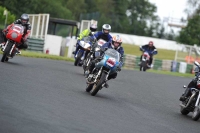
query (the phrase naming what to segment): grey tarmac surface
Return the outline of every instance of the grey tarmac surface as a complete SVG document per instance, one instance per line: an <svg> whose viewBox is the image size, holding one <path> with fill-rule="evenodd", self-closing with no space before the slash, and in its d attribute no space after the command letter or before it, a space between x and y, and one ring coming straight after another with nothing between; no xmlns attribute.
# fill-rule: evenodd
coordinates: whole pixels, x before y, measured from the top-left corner
<svg viewBox="0 0 200 133"><path fill-rule="evenodd" d="M199 133L200 120L196 122L191 119L191 114L184 116L179 113L179 97L183 91L182 86L187 83L192 79L150 73L146 72L140 72L136 70L122 70L116 79L109 81L109 88L104 88L94 97L85 91L86 84L82 68L73 66L73 62L58 61L46 59L29 58L16 56L15 58L6 63L0 62L0 133L190 133Z"/></svg>

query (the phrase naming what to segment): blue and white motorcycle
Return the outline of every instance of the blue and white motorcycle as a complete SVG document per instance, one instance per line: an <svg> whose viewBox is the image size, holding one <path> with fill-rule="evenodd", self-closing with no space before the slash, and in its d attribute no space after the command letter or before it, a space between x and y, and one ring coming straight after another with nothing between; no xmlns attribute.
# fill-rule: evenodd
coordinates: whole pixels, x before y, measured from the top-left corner
<svg viewBox="0 0 200 133"><path fill-rule="evenodd" d="M97 63L95 63L95 67L92 72L92 74L89 74L87 78L86 77L87 82L87 86L86 91L89 92L91 91L91 95L94 96L98 93L98 91L102 89L103 88L105 83L107 80L108 76L114 72L117 72L119 70L120 60L120 53L117 51L113 49L107 49L103 54L102 56L96 57L95 61L97 61Z"/></svg>
<svg viewBox="0 0 200 133"><path fill-rule="evenodd" d="M81 50L80 48L74 56L75 60L74 65L77 66L77 65L82 66L84 58L85 58L85 55L86 51L90 51L91 47L90 40L91 42L91 40L90 36L86 37L85 37L77 43L79 44L77 45L81 46Z"/></svg>

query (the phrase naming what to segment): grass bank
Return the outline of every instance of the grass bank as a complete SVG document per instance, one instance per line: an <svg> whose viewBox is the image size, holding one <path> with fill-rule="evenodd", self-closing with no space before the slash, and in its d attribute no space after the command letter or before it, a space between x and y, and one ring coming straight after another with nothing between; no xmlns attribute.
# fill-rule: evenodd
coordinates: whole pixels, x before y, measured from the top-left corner
<svg viewBox="0 0 200 133"><path fill-rule="evenodd" d="M164 60L174 60L175 55L175 51L171 50L157 49L158 50L158 54L154 56L154 58ZM139 56L141 56L142 52L139 50L139 46L126 44L123 44L124 50L126 55L127 54Z"/></svg>
<svg viewBox="0 0 200 133"><path fill-rule="evenodd" d="M67 58L67 53L68 49L66 47L66 50L64 56L59 56L46 54L39 52L26 51L22 51L22 54L20 56L36 58L43 58L55 60L61 60L73 62L75 60L72 58ZM185 74L176 72L163 71L157 70L147 70L147 72L149 72L161 74L176 76L183 77L194 77L194 75L192 74L187 74L189 73ZM124 44L123 47L124 45L125 54L129 54L139 56L141 55L141 52L139 50L139 46ZM162 54L158 54L156 58L161 59L166 59L173 60L173 59L175 52L170 50L159 50L160 51L158 52ZM2 53L1 51L0 53Z"/></svg>

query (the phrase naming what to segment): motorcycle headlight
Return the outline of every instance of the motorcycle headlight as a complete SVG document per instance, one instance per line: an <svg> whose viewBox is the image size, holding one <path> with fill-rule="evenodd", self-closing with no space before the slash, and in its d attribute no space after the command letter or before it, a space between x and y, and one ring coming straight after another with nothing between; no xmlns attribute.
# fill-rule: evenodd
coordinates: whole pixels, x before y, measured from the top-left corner
<svg viewBox="0 0 200 133"><path fill-rule="evenodd" d="M15 39L16 37L17 39L17 33L13 32L11 35L11 37Z"/></svg>
<svg viewBox="0 0 200 133"><path fill-rule="evenodd" d="M101 48L97 47L96 46L95 51L99 51L100 49Z"/></svg>

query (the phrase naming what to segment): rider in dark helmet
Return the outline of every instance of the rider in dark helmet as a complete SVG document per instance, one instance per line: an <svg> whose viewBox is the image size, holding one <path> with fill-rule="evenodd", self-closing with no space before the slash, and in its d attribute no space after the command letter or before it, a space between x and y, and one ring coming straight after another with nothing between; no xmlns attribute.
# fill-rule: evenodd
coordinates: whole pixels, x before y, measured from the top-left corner
<svg viewBox="0 0 200 133"><path fill-rule="evenodd" d="M5 43L7 40L6 35L9 29L15 24L20 24L25 27L24 33L23 35L22 44L18 46L18 49L27 49L28 47L27 37L29 36L31 28L31 26L29 22L29 18L28 14L25 14L25 13L21 15L20 19L18 19L8 26L6 26L8 27L1 32L3 32L3 36L4 42L3 41L0 45L0 47L3 47ZM19 54L22 52L18 51L18 55Z"/></svg>

